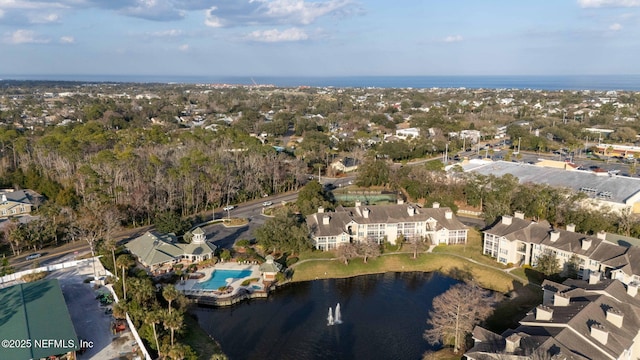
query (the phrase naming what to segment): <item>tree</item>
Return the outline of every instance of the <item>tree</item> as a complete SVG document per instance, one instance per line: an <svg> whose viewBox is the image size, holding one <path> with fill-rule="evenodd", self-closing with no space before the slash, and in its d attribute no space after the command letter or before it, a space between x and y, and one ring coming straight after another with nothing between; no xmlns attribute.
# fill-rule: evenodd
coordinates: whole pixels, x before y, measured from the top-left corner
<svg viewBox="0 0 640 360"><path fill-rule="evenodd" d="M358 256L358 250L355 244L351 243L347 243L340 246L336 249L336 255L340 261L347 265L350 260Z"/></svg>
<svg viewBox="0 0 640 360"><path fill-rule="evenodd" d="M121 278L123 289L123 300L125 300L125 302L127 298L126 287L126 282L125 271L135 264L135 262L131 256L127 254L123 254L118 257L115 263L117 267L121 268L122 272L122 280Z"/></svg>
<svg viewBox="0 0 640 360"><path fill-rule="evenodd" d="M559 261L554 253L550 251L547 251L542 254L538 256L536 264L534 268L538 271L542 273L547 276L551 276L551 275L560 273L560 266Z"/></svg>
<svg viewBox="0 0 640 360"><path fill-rule="evenodd" d="M363 187L378 186L389 184L390 174L390 166L386 161L378 159L369 159L359 166L358 176L356 180L356 184Z"/></svg>
<svg viewBox="0 0 640 360"><path fill-rule="evenodd" d="M176 330L180 330L184 323L184 315L177 311L172 313L170 312L164 312L163 317L164 328L170 330L171 342L171 346L175 345L174 344L174 334Z"/></svg>
<svg viewBox="0 0 640 360"><path fill-rule="evenodd" d="M296 203L299 211L304 215L308 215L316 212L320 206L327 208L331 205L327 198L329 198L322 186L318 181L314 180L309 182L303 187L300 189Z"/></svg>
<svg viewBox="0 0 640 360"><path fill-rule="evenodd" d="M181 218L180 215L175 212L171 211L167 211L156 216L154 223L157 230L164 233L174 233L178 235L184 234L191 226L189 221Z"/></svg>
<svg viewBox="0 0 640 360"><path fill-rule="evenodd" d="M275 216L266 221L264 225L256 229L255 234L257 243L267 250L298 253L302 251L311 249L312 245L309 236L309 231L305 222L299 215L294 214L290 209L286 208L276 212Z"/></svg>
<svg viewBox="0 0 640 360"><path fill-rule="evenodd" d="M178 298L180 294L173 284L167 284L163 289L162 294L165 299L168 303L168 309L170 315L172 311L172 302Z"/></svg>
<svg viewBox="0 0 640 360"><path fill-rule="evenodd" d="M145 312L144 318L144 322L152 327L156 348L159 353L160 351L160 347L156 328L156 324L159 324L162 320L162 313L160 309L150 309Z"/></svg>
<svg viewBox="0 0 640 360"><path fill-rule="evenodd" d="M364 263L367 263L368 258L377 258L380 254L380 246L375 239L371 238L367 238L359 243L358 244L357 249L360 256L362 256Z"/></svg>
<svg viewBox="0 0 640 360"><path fill-rule="evenodd" d="M423 249L425 244L424 238L420 236L415 235L410 237L406 240L408 241L413 254L413 259L416 259L419 251Z"/></svg>
<svg viewBox="0 0 640 360"><path fill-rule="evenodd" d="M465 334L470 333L475 325L484 320L489 316L495 303L495 299L489 291L482 289L475 284L469 283L460 283L453 286L444 293L436 297L433 301L433 307L429 314L427 322L430 328L425 331L423 335L426 340L432 344L452 344L455 352L459 351L463 345Z"/></svg>

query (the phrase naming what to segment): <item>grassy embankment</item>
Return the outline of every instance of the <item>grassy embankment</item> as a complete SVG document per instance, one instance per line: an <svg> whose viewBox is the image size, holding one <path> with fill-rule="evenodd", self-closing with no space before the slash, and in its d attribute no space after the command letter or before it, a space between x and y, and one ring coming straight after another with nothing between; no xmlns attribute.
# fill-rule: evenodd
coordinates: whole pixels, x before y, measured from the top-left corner
<svg viewBox="0 0 640 360"><path fill-rule="evenodd" d="M330 278L342 278L375 273L412 271L429 272L436 271L458 279L472 279L479 283L482 287L510 295L505 301L498 306L494 314L487 322L487 328L500 332L511 326L515 325L525 312L541 302L541 289L535 284L531 284L523 269L514 269L509 273L505 271L506 267L486 256L482 255L482 239L479 231L470 229L467 245L437 246L432 253L421 252L416 259L405 249L394 249L375 259L370 259L366 265L362 259L354 259L347 265L331 258L333 254L325 252L317 252L301 254L299 263L294 266L292 281L303 281Z"/></svg>

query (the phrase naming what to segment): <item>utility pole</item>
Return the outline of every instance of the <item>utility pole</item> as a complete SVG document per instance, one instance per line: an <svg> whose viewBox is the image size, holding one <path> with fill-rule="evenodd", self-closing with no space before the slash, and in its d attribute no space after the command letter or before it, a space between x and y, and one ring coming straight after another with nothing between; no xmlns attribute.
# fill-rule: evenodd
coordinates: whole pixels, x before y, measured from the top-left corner
<svg viewBox="0 0 640 360"><path fill-rule="evenodd" d="M518 155L520 152L521 138L522 137L519 137L518 146Z"/></svg>

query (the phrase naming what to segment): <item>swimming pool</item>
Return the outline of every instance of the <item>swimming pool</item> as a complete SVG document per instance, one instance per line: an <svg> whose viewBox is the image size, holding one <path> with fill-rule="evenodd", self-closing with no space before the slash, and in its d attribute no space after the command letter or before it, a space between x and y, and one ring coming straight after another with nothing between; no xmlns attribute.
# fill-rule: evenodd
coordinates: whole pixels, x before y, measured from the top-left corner
<svg viewBox="0 0 640 360"><path fill-rule="evenodd" d="M251 276L252 272L251 270L215 270L210 278L206 281L198 284L201 289L212 290L216 290L223 286L227 285L227 279L231 278L233 281Z"/></svg>

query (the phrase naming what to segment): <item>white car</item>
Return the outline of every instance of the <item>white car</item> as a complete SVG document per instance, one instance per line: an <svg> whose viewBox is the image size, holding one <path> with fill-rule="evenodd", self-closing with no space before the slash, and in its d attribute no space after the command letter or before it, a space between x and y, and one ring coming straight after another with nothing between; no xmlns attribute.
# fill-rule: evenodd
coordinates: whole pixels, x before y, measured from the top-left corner
<svg viewBox="0 0 640 360"><path fill-rule="evenodd" d="M271 201L266 201L262 203L263 207L267 207L273 205L273 202Z"/></svg>
<svg viewBox="0 0 640 360"><path fill-rule="evenodd" d="M224 211L229 211L235 208L235 206L231 205L229 205L223 208Z"/></svg>

